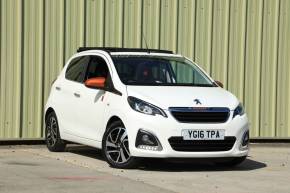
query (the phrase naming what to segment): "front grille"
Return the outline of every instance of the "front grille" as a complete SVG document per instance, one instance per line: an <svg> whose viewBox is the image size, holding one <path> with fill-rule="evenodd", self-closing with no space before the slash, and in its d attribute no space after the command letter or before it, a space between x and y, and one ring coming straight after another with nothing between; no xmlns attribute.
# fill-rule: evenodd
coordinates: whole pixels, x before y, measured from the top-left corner
<svg viewBox="0 0 290 193"><path fill-rule="evenodd" d="M200 108L180 107L171 107L169 109L174 118L180 122L187 123L223 123L227 121L229 117L230 111L228 108L213 107L209 108Z"/></svg>
<svg viewBox="0 0 290 193"><path fill-rule="evenodd" d="M223 140L183 140L183 137L172 137L168 139L168 140L173 150L177 151L190 152L205 152L224 151L228 151L232 149L236 139L235 137L225 137L225 139Z"/></svg>

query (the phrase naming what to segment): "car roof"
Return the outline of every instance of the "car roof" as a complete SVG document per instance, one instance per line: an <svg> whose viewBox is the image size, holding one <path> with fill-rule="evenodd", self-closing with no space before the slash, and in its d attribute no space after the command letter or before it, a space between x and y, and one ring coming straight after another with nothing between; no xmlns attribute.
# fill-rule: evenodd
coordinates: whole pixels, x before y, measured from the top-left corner
<svg viewBox="0 0 290 193"><path fill-rule="evenodd" d="M110 47L78 47L80 48L76 51L78 52L91 51L95 50L95 51L99 50L109 52L107 53L118 52L141 52L154 53L158 53L173 54L173 52L169 50L156 49L152 49L136 48L128 48Z"/></svg>

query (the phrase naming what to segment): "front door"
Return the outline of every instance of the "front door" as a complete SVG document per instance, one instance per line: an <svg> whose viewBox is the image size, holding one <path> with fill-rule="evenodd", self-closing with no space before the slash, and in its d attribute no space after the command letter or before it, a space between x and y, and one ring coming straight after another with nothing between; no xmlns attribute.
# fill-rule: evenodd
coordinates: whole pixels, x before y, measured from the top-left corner
<svg viewBox="0 0 290 193"><path fill-rule="evenodd" d="M78 110L76 116L77 114L77 121L78 121L82 131L81 136L87 139L101 141L102 137L97 135L100 128L103 127L104 111L106 107L106 91L98 89L86 87L83 83L79 88L80 99L76 106ZM107 79L109 75L109 70L107 64L102 56L92 55L88 64L84 80L84 83L88 79L98 77L104 77Z"/></svg>

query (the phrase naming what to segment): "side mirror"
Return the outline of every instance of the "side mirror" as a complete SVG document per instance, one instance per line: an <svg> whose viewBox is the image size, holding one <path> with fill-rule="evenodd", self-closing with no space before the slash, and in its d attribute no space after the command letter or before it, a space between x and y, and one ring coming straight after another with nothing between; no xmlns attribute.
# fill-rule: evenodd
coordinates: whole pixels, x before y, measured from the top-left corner
<svg viewBox="0 0 290 193"><path fill-rule="evenodd" d="M221 87L222 89L224 86L222 82L221 84L221 82L216 80L215 82L217 86Z"/></svg>
<svg viewBox="0 0 290 193"><path fill-rule="evenodd" d="M104 77L94 77L96 78L91 78L86 80L85 82L85 86L90 87L88 88L93 88L104 89L105 87L105 82L106 78Z"/></svg>

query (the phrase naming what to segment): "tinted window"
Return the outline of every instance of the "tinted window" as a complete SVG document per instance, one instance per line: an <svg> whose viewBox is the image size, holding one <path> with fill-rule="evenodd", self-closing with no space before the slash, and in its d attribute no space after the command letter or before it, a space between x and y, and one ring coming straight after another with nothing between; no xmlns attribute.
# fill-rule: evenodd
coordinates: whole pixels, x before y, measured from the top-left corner
<svg viewBox="0 0 290 193"><path fill-rule="evenodd" d="M106 63L104 59L100 57L96 56L91 56L90 59L86 75L86 79L97 77L103 77L107 78L108 74L109 71Z"/></svg>
<svg viewBox="0 0 290 193"><path fill-rule="evenodd" d="M84 78L85 72L86 67L89 60L89 57L85 56L82 57L74 58L70 63L66 71L66 76L65 74L66 79L75 81L79 82L83 82Z"/></svg>

